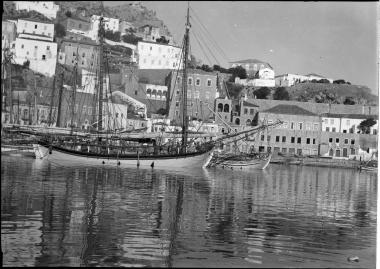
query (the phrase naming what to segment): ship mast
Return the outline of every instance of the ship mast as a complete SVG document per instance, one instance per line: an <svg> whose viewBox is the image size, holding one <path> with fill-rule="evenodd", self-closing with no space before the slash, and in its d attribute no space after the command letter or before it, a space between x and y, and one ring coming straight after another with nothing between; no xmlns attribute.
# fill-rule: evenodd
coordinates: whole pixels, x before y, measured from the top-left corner
<svg viewBox="0 0 380 269"><path fill-rule="evenodd" d="M103 60L103 40L104 26L103 11L104 7L103 6L103 2L101 1L102 14L101 15L99 19L99 29L98 33L99 37L99 77L98 83L99 83L98 104L98 115L97 130L100 131L102 130L102 126L103 98L103 66L102 68Z"/></svg>
<svg viewBox="0 0 380 269"><path fill-rule="evenodd" d="M183 117L182 124L182 153L186 153L187 139L188 133L188 126L187 105L187 71L189 47L189 30L191 26L189 20L189 1L188 3L187 13L186 30L184 40L184 50L185 48L184 57L183 78L182 82L183 80L182 87L183 85L182 92Z"/></svg>

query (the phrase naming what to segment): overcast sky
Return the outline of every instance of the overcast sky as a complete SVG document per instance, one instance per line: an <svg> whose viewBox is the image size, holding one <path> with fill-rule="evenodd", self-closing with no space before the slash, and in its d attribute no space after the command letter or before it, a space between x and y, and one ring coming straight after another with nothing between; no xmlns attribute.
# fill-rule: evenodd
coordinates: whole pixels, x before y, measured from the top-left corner
<svg viewBox="0 0 380 269"><path fill-rule="evenodd" d="M205 64L219 64L225 67L229 67L229 61L255 58L270 63L274 69L276 75L287 73L303 74L314 73L333 79L344 79L349 81L353 84L364 85L372 89L373 93L377 94L378 82L377 26L377 10L380 6L375 2L269 2L225 1L190 1L190 12L192 25L191 32L191 52ZM141 1L149 9L155 10L158 18L163 20L173 35L176 41L180 42L184 33L187 2L183 1ZM115 1L105 2L105 5L117 5L122 3ZM202 28L199 20L206 29Z"/></svg>

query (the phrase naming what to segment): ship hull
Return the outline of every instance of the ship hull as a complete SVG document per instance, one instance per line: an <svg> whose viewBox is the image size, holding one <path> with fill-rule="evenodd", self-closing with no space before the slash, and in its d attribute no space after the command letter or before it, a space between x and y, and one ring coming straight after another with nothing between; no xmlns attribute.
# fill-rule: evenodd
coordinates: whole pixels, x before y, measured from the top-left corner
<svg viewBox="0 0 380 269"><path fill-rule="evenodd" d="M57 164L65 166L80 165L101 165L125 167L153 167L159 169L181 168L198 167L205 167L211 159L213 154L213 150L197 154L192 154L175 156L160 156L156 157L154 156L132 157L123 157L119 158L102 156L87 156L82 153L72 153L55 147L50 151L48 147L34 143L33 147L36 159L46 159Z"/></svg>

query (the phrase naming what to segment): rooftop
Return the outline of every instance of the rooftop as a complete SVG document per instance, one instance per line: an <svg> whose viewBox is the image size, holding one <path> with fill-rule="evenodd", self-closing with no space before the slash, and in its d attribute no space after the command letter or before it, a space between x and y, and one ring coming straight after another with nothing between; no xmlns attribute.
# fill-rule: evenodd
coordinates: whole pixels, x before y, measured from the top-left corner
<svg viewBox="0 0 380 269"><path fill-rule="evenodd" d="M139 40L138 43L147 43L154 44L158 45L169 46L177 48L181 48L179 46L167 44L160 43L152 41L149 41Z"/></svg>
<svg viewBox="0 0 380 269"><path fill-rule="evenodd" d="M325 77L318 74L312 73L308 74L304 76L314 76L322 78L326 78Z"/></svg>
<svg viewBox="0 0 380 269"><path fill-rule="evenodd" d="M342 114L328 113L324 113L320 115L323 117L334 118L339 118L356 119L366 119L371 118L378 119L378 115L374 115L356 114Z"/></svg>
<svg viewBox="0 0 380 269"><path fill-rule="evenodd" d="M246 101L243 101L243 106L252 107L260 107L256 105Z"/></svg>
<svg viewBox="0 0 380 269"><path fill-rule="evenodd" d="M262 111L262 113L284 114L290 115L294 115L313 116L318 116L318 115L313 113L298 106L294 105L289 105L281 104L279 105L278 105L269 109Z"/></svg>
<svg viewBox="0 0 380 269"><path fill-rule="evenodd" d="M22 20L35 22L47 24L55 24L51 21L38 19L30 18L18 18L18 20Z"/></svg>

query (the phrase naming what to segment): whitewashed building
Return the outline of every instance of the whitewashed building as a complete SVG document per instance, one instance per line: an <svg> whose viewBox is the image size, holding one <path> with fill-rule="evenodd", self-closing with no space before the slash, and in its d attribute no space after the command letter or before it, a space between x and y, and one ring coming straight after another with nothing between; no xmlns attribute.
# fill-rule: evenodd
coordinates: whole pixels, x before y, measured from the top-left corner
<svg viewBox="0 0 380 269"><path fill-rule="evenodd" d="M29 60L30 62L29 68L34 71L43 74L47 76L51 76L55 74L56 65L57 61L57 44L53 42L32 39L20 38L16 38L14 49L15 56L14 59L16 63L22 65Z"/></svg>
<svg viewBox="0 0 380 269"><path fill-rule="evenodd" d="M370 134L376 135L378 132L378 123L377 116L370 115L356 114L335 114L327 113L321 115L322 123L322 131L325 132L349 133L358 133L359 131L358 127L362 121L372 117L376 120L376 124L370 127Z"/></svg>
<svg viewBox="0 0 380 269"><path fill-rule="evenodd" d="M55 2L51 1L14 1L16 9L17 10L25 10L29 11L33 10L42 14L48 18L53 19L55 19L60 6L53 3Z"/></svg>
<svg viewBox="0 0 380 269"><path fill-rule="evenodd" d="M91 18L91 28L86 35L87 36L91 38L93 40L98 40L98 35L100 19L100 16L96 15L93 15ZM104 29L107 31L111 31L115 32L119 31L119 19L113 18L103 17L104 23Z"/></svg>
<svg viewBox="0 0 380 269"><path fill-rule="evenodd" d="M248 78L246 79L241 79L238 77L235 78L235 83L247 86L264 87L273 87L275 86L274 73L273 69L266 67L265 67L256 72L256 73L253 79Z"/></svg>
<svg viewBox="0 0 380 269"><path fill-rule="evenodd" d="M137 46L138 54L138 65L139 69L178 69L180 65L181 52L181 48L176 46L158 43L145 41L139 41Z"/></svg>
<svg viewBox="0 0 380 269"><path fill-rule="evenodd" d="M54 24L52 23L40 22L42 21L31 19L18 19L17 26L17 33L19 38L29 38L48 41L53 41L54 35Z"/></svg>
<svg viewBox="0 0 380 269"><path fill-rule="evenodd" d="M275 77L275 85L278 86L288 87L293 85L297 83L300 83L305 81L309 81L309 77L303 75L293 74L283 74Z"/></svg>

